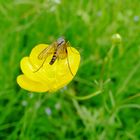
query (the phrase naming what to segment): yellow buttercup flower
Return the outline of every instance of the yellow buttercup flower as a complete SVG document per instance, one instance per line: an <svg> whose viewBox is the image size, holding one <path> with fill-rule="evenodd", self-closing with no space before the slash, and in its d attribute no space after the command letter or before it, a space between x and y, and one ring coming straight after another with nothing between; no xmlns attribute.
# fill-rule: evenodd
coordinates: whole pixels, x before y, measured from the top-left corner
<svg viewBox="0 0 140 140"><path fill-rule="evenodd" d="M44 59L39 59L38 57L41 52L46 48L50 46L46 44L39 44L33 48L29 56L30 57L26 57L22 58L20 65L22 70L23 74L18 76L17 78L17 82L21 88L22 88L29 91L39 92L54 91L59 89L63 87L69 83L74 77L78 69L80 61L80 55L78 51L75 48L71 47L67 47L67 51L68 55L66 58L62 59L56 59L56 60L51 66L50 63L51 59L52 61L53 53L48 55L45 60L44 62Z"/></svg>

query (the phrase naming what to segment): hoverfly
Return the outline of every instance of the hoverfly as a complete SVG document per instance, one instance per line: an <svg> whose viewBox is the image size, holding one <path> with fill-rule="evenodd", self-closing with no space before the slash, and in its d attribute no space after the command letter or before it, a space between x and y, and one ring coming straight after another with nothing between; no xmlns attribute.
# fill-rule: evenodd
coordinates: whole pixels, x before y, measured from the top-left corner
<svg viewBox="0 0 140 140"><path fill-rule="evenodd" d="M63 59L67 58L68 67L70 71L70 72L72 75L73 76L72 70L71 70L68 58L68 54L67 47L70 46L68 41L67 41L62 37L59 38L54 42L46 48L38 55L38 59L41 60L45 59L44 60L42 64L35 72L39 71L43 66L45 62L48 55L53 54L53 55L49 63L51 65L53 65L57 59L60 60L58 59Z"/></svg>

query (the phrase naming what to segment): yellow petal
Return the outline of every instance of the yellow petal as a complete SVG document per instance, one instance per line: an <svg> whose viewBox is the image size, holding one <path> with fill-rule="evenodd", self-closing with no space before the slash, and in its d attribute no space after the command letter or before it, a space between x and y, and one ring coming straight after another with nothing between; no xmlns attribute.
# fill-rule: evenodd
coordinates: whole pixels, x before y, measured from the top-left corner
<svg viewBox="0 0 140 140"><path fill-rule="evenodd" d="M33 81L29 79L24 75L19 75L17 78L17 82L21 88L25 89L29 91L38 92L44 92L48 91L48 86L38 82Z"/></svg>
<svg viewBox="0 0 140 140"><path fill-rule="evenodd" d="M34 71L36 70L30 60L29 57L25 57L21 60L21 65L20 63L21 66L21 68L22 72L26 75L25 76L34 81L39 82L37 81L44 83L47 81L47 82L51 82L51 80L50 80L46 77L47 78L42 77L44 76L42 71L44 70L42 68L40 71L36 72Z"/></svg>
<svg viewBox="0 0 140 140"><path fill-rule="evenodd" d="M60 60L55 63L56 69L56 76L54 84L53 89L50 90L57 89L61 88L69 83L74 77L74 76L76 73L78 69L80 61L80 56L79 52L75 49L71 47L72 48L68 48L68 59L64 59ZM72 70L73 76L71 73ZM69 66L68 65L69 62ZM70 66L70 68L68 67Z"/></svg>

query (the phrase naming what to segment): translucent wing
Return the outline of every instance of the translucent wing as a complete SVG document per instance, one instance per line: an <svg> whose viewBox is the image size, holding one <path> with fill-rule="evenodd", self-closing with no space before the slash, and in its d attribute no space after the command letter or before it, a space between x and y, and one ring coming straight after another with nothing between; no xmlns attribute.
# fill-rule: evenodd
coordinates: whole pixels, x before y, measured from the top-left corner
<svg viewBox="0 0 140 140"><path fill-rule="evenodd" d="M62 46L57 49L58 58L62 59L66 58L68 54L67 53L67 46L65 45Z"/></svg>
<svg viewBox="0 0 140 140"><path fill-rule="evenodd" d="M46 58L49 54L53 54L55 50L55 44L53 44L51 45L46 48L41 52L40 53L38 56L38 59L42 59Z"/></svg>

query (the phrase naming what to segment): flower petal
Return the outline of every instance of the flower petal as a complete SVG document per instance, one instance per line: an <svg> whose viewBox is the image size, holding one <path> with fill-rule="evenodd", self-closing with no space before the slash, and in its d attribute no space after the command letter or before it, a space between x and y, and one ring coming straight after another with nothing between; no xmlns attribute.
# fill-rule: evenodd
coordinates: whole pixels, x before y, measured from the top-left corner
<svg viewBox="0 0 140 140"><path fill-rule="evenodd" d="M29 79L24 75L19 75L17 78L17 82L21 88L25 89L29 91L41 92L45 92L48 91L49 87L48 86L38 82L33 81Z"/></svg>
<svg viewBox="0 0 140 140"><path fill-rule="evenodd" d="M80 55L78 51L76 49L68 47L67 50L68 48L68 57L67 59L63 59L59 61L58 60L55 64L56 68L55 74L56 72L56 77L53 85L53 89L51 89L49 90L57 89L61 88L66 85L72 80L78 69L80 61Z"/></svg>
<svg viewBox="0 0 140 140"><path fill-rule="evenodd" d="M32 80L35 81L39 81L42 79L39 79L37 75L34 73L35 69L32 65L29 60L29 57L24 57L21 61L20 66L21 64L21 69L22 71L26 76L27 77Z"/></svg>

